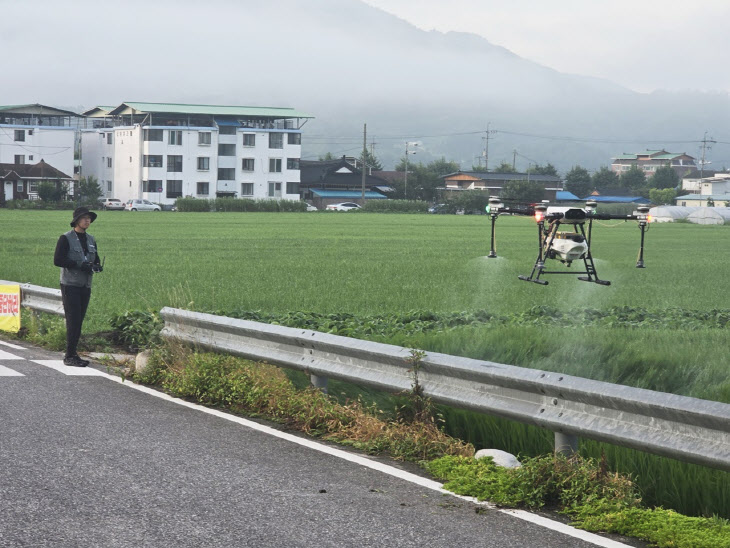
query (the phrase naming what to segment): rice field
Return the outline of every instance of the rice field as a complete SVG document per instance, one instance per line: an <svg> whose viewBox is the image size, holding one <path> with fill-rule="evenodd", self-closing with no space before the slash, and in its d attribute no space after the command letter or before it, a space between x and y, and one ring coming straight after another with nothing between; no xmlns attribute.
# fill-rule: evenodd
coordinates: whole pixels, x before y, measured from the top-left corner
<svg viewBox="0 0 730 548"><path fill-rule="evenodd" d="M612 282L609 288L578 281L572 276L551 276L547 287L517 280L517 274L529 274L537 253L535 223L528 218L500 217L497 228L497 259L489 259L489 222L487 216L413 215L347 213L155 213L101 212L91 229L106 260L105 271L96 277L85 332L106 330L112 315L129 310L174 306L206 311L260 310L270 314L297 311L367 315L423 310L440 313L484 311L514 317L541 305L570 314L586 308L641 307L660 317L669 308L708 312L729 309L730 227L681 224L652 225L646 237L645 269L635 269L640 233L635 223L612 221L594 225L592 248L599 276ZM727 350L730 346L730 329L569 326L552 324L467 327L446 331L392 337L386 342L565 373L730 403ZM614 468L635 474L647 500L688 513L730 515L728 474L588 442L581 444L583 453L596 455L605 450ZM4 241L0 251L0 278L58 288L58 270L51 261L57 238L69 228L70 212L0 210ZM550 433L461 411L446 410L447 428L481 447L490 446L532 455L549 449Z"/></svg>

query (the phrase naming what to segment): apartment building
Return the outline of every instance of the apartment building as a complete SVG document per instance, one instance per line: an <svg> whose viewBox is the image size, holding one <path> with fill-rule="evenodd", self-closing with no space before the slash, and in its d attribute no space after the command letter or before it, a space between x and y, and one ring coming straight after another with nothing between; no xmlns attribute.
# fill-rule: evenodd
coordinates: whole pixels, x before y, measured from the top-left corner
<svg viewBox="0 0 730 548"><path fill-rule="evenodd" d="M82 175L97 177L106 196L126 200L140 198L170 206L179 197L213 198L226 196L259 199L299 199L301 143L302 127L312 116L287 108L147 103L126 102L112 109L98 107L86 113L90 119L97 119L93 129L81 130Z"/></svg>
<svg viewBox="0 0 730 548"><path fill-rule="evenodd" d="M673 153L663 150L648 150L644 152L627 154L627 152L612 158L611 169L619 175L628 170L633 166L637 166L644 171L647 178L652 176L660 166L670 166L678 175L681 178L696 169L695 158L684 153Z"/></svg>
<svg viewBox="0 0 730 548"><path fill-rule="evenodd" d="M45 170L54 173L61 172L65 176L74 174L74 150L78 120L78 115L72 112L39 104L0 106L0 164L13 165L37 164L50 167ZM37 198L36 182L19 178L17 182L4 181L1 191L6 201L20 197L33 199ZM24 172L22 167L19 172Z"/></svg>

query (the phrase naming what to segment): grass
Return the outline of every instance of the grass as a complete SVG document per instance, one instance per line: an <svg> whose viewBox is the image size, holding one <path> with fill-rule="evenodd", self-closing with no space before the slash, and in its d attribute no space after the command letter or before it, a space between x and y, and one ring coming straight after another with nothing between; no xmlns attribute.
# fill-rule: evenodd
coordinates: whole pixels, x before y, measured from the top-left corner
<svg viewBox="0 0 730 548"><path fill-rule="evenodd" d="M730 382L727 375L728 330L686 322L669 329L660 319L669 308L708 312L715 309L730 309L730 294L726 290L730 227L681 224L653 225L647 234L646 269L635 269L639 238L636 223L608 222L594 228L593 250L599 275L613 282L609 288L576 281L573 276L552 276L548 287L517 281L517 274L528 274L536 256L534 222L527 218L503 217L498 220L497 245L498 259L486 259L489 246L489 220L484 216L275 213L153 213L103 212L92 226L102 254L107 256L105 272L96 277L85 333L109 329L112 316L136 309L158 310L164 306L225 311L349 313L359 317L422 310L436 313L485 311L507 317L521 317L520 323L461 327L438 332L388 334L385 342L536 368L675 393L730 402ZM607 455L613 467L634 474L644 498L690 514L717 514L730 518L728 474L656 458L619 448ZM0 249L0 278L57 288L59 271L51 263L57 237L69 228L68 211L0 211L5 243ZM497 447L530 456L549 451L550 433L478 415L446 410L447 428L478 447ZM586 308L642 307L658 320L654 323L583 325L538 315L531 326L530 312L536 305L570 315ZM581 450L591 455L601 451L600 445L582 441Z"/></svg>

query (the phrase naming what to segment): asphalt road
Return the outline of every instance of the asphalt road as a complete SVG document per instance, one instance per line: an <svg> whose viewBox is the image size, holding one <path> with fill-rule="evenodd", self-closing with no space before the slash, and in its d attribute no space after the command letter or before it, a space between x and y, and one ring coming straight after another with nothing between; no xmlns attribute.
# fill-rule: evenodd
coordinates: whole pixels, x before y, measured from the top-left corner
<svg viewBox="0 0 730 548"><path fill-rule="evenodd" d="M384 465L381 471L361 462L382 463L354 453L352 460L311 447L267 432L191 407L138 390L107 375L103 367L82 369L63 367L59 354L29 347L13 348L0 340L0 547L239 547L381 546L404 547L564 547L621 546L617 543L595 544L414 483L412 475Z"/></svg>

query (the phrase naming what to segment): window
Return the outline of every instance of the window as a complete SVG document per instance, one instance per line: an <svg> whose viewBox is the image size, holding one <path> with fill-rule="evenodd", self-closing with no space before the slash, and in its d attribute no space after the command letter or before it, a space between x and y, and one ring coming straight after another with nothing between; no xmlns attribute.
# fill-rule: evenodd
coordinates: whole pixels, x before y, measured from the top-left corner
<svg viewBox="0 0 730 548"><path fill-rule="evenodd" d="M207 182L198 182L197 185L197 195L205 195L205 196L209 195L209 183Z"/></svg>
<svg viewBox="0 0 730 548"><path fill-rule="evenodd" d="M156 141L163 142L163 129L144 129L143 134L143 141Z"/></svg>
<svg viewBox="0 0 730 548"><path fill-rule="evenodd" d="M23 164L25 164L25 155L15 155L14 158L14 164L18 165Z"/></svg>
<svg viewBox="0 0 730 548"><path fill-rule="evenodd" d="M143 167L163 167L163 162L162 155L144 155L143 160Z"/></svg>
<svg viewBox="0 0 730 548"><path fill-rule="evenodd" d="M209 171L209 162L210 158L208 157L198 157L197 160L197 170L200 171Z"/></svg>
<svg viewBox="0 0 730 548"><path fill-rule="evenodd" d="M200 132L198 135L198 144L201 145L210 145L211 143L211 132Z"/></svg>
<svg viewBox="0 0 730 548"><path fill-rule="evenodd" d="M18 181L16 185L17 192L18 192L22 193L24 190L24 186L23 182Z"/></svg>
<svg viewBox="0 0 730 548"><path fill-rule="evenodd" d="M112 168L112 159L111 157L107 157L107 168Z"/></svg>
<svg viewBox="0 0 730 548"><path fill-rule="evenodd" d="M33 135L33 131L35 131L33 129L29 129L28 131L28 135L31 136Z"/></svg>
<svg viewBox="0 0 730 548"><path fill-rule="evenodd" d="M18 129L14 130L14 141L20 141L24 142L25 140L25 130L16 130Z"/></svg>
<svg viewBox="0 0 730 548"><path fill-rule="evenodd" d="M166 198L176 198L182 196L182 180L167 180L167 187Z"/></svg>
<svg viewBox="0 0 730 548"><path fill-rule="evenodd" d="M268 195L269 197L280 198L281 196L281 188L282 184L279 182L269 182L268 186L269 190L268 191Z"/></svg>
<svg viewBox="0 0 730 548"><path fill-rule="evenodd" d="M254 134L243 134L243 146L246 147L254 147L255 145L255 139L256 135Z"/></svg>
<svg viewBox="0 0 730 548"><path fill-rule="evenodd" d="M300 183L292 182L287 182L286 185L286 193L289 194L299 194L299 189Z"/></svg>
<svg viewBox="0 0 730 548"><path fill-rule="evenodd" d="M167 172L182 172L183 168L182 164L183 158L181 155L167 155Z"/></svg>
<svg viewBox="0 0 730 548"><path fill-rule="evenodd" d="M301 145L301 134L299 133L288 133L288 144L291 145Z"/></svg>
<svg viewBox="0 0 730 548"><path fill-rule="evenodd" d="M153 193L157 193L162 192L162 180L149 180L147 181L143 181L143 192Z"/></svg>
<svg viewBox="0 0 730 548"><path fill-rule="evenodd" d="M237 126L229 126L225 125L223 126L219 126L219 134L222 135L234 135L236 134Z"/></svg>
<svg viewBox="0 0 730 548"><path fill-rule="evenodd" d="M38 184L35 182L30 182L28 192L31 193L37 193L38 189Z"/></svg>
<svg viewBox="0 0 730 548"><path fill-rule="evenodd" d="M300 168L300 159L298 158L287 158L287 169L292 170L299 170Z"/></svg>
<svg viewBox="0 0 730 548"><path fill-rule="evenodd" d="M235 156L236 152L236 144L218 144L218 156Z"/></svg>
<svg viewBox="0 0 730 548"><path fill-rule="evenodd" d="M269 149L283 149L283 133L269 133Z"/></svg>
<svg viewBox="0 0 730 548"><path fill-rule="evenodd" d="M235 180L235 168L218 168L218 180Z"/></svg>
<svg viewBox="0 0 730 548"><path fill-rule="evenodd" d="M278 173L282 171L282 160L279 158L270 158L269 161L269 172L272 173Z"/></svg>
<svg viewBox="0 0 730 548"><path fill-rule="evenodd" d="M28 157L29 161L33 161L34 157L33 155L29 155Z"/></svg>
<svg viewBox="0 0 730 548"><path fill-rule="evenodd" d="M107 144L112 144L113 140L113 133L111 132L107 132L106 136L106 140Z"/></svg>
<svg viewBox="0 0 730 548"><path fill-rule="evenodd" d="M254 192L254 183L242 183L241 186L241 195L244 196L253 196Z"/></svg>
<svg viewBox="0 0 730 548"><path fill-rule="evenodd" d="M242 159L242 171L246 171L250 172L254 171L255 162L255 158L246 158Z"/></svg>
<svg viewBox="0 0 730 548"><path fill-rule="evenodd" d="M170 130L168 137L168 145L182 145L182 131L178 130Z"/></svg>
<svg viewBox="0 0 730 548"><path fill-rule="evenodd" d="M108 180L107 183L107 189L108 193L112 193L113 188L113 184L112 181Z"/></svg>

